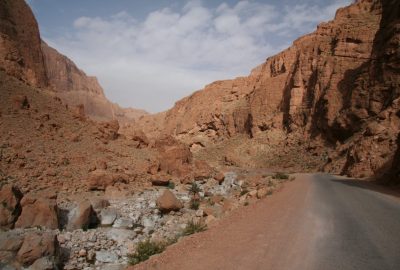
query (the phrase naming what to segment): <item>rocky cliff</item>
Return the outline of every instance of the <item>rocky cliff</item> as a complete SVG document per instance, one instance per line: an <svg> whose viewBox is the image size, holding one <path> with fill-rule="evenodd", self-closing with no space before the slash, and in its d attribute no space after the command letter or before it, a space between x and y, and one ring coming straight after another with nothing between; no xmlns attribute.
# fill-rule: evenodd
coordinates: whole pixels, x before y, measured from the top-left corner
<svg viewBox="0 0 400 270"><path fill-rule="evenodd" d="M98 120L106 120L117 119L123 122L128 122L143 115L148 114L142 110L120 108L118 104L111 103L106 97L103 90L96 77L88 76L81 70L67 57L61 54L56 50L50 47L43 41L41 47L44 56L46 75L47 75L49 87L54 90L63 101L71 106L83 105L87 115L93 119Z"/></svg>
<svg viewBox="0 0 400 270"><path fill-rule="evenodd" d="M81 70L68 58L49 46L41 40L38 25L31 10L24 0L5 0L0 2L0 68L6 71L6 73L34 86L49 88L59 96L63 102L73 107L79 105L83 105L85 110L86 115L96 120L106 120L117 119L124 123L131 122L135 119L148 113L142 110L130 109L122 108L116 104L111 103L105 96L102 88L95 77L88 76Z"/></svg>
<svg viewBox="0 0 400 270"><path fill-rule="evenodd" d="M34 16L29 7L24 1L6 0L0 1L0 68L6 71L8 74L18 78L32 85L41 87L47 85L47 79L44 67L43 55L40 48L41 42L37 23Z"/></svg>
<svg viewBox="0 0 400 270"><path fill-rule="evenodd" d="M399 2L390 0L361 0L349 6L338 10L334 20L319 25L316 31L296 40L290 48L268 59L261 65L253 70L250 76L233 80L216 82L180 101L170 110L166 112L163 124L155 133L169 133L190 144L199 143L204 146L210 143L244 135L257 141L274 131L283 131L281 137L287 141L280 145L281 152L285 152L290 145L299 144L307 145L308 149L314 149L313 155L328 155L321 158L320 165L326 164L323 170L362 177L381 173L392 162L399 126L398 100L399 96ZM314 145L324 145L326 151L319 151ZM151 122L149 117L144 117L141 121ZM280 162L287 163L287 159Z"/></svg>

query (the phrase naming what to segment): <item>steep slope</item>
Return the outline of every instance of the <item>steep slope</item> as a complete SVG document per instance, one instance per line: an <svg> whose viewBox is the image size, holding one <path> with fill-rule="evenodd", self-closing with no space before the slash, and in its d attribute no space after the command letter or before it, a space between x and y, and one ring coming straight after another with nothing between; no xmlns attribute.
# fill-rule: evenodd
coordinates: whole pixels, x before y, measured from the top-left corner
<svg viewBox="0 0 400 270"><path fill-rule="evenodd" d="M40 48L41 44L38 26L33 14L29 7L24 1L6 0L0 1L0 69L5 70L7 73L35 86L47 86L47 80L42 53Z"/></svg>
<svg viewBox="0 0 400 270"><path fill-rule="evenodd" d="M338 10L334 20L319 25L316 31L295 41L290 48L268 59L261 65L253 70L250 76L229 81L216 82L180 101L170 110L166 112L163 125L156 130L151 131L155 134L171 134L191 145L198 144L205 146L215 147L215 142L231 140L236 136L243 136L233 146L231 142L229 151L235 151L239 148L244 148L242 152L237 152L237 159L244 158L246 149L250 150L247 156L264 156L266 165L271 164L272 158L281 152L280 160L274 160L274 164L285 168L288 164L311 155L321 157L313 164L314 170L327 163L323 170L362 177L381 174L392 162L399 126L398 102L399 94L399 2L391 0L361 0L349 6ZM139 123L151 122L151 117L144 117ZM228 143L222 143L219 150L226 148ZM228 157L218 156L220 162ZM255 144L259 150L251 150Z"/></svg>

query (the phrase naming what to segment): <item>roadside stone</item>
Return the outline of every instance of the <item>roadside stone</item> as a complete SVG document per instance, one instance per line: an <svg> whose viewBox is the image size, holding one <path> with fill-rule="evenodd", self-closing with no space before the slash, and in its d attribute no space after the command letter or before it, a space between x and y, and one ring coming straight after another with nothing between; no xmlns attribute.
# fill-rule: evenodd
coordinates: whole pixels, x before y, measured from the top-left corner
<svg viewBox="0 0 400 270"><path fill-rule="evenodd" d="M267 188L262 188L258 190L257 191L257 198L260 199L266 197L268 193L269 189Z"/></svg>
<svg viewBox="0 0 400 270"><path fill-rule="evenodd" d="M206 225L210 225L214 223L217 219L217 218L212 215L208 215L205 220Z"/></svg>

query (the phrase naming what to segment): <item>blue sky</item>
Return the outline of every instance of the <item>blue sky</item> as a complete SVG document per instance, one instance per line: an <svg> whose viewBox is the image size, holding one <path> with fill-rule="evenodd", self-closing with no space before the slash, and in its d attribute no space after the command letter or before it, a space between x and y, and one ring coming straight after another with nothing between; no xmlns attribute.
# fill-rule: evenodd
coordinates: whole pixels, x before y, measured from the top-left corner
<svg viewBox="0 0 400 270"><path fill-rule="evenodd" d="M190 1L144 0L140 1L128 0L28 0L38 21L42 37L48 43L70 58L89 75L97 76L105 91L107 98L126 107L142 108L152 112L163 111L173 106L174 102L216 80L232 78L249 74L250 70L260 64L268 57L287 47L298 37L314 30L318 23L332 19L337 8L349 4L351 0L306 0L302 1L288 0L273 1L195 0Z"/></svg>

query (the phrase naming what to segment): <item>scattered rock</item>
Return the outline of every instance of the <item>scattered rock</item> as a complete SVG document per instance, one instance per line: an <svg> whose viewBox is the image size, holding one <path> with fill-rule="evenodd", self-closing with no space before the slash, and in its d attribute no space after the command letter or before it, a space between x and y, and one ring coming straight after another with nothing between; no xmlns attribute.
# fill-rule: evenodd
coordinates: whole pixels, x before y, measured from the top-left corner
<svg viewBox="0 0 400 270"><path fill-rule="evenodd" d="M133 220L132 220L128 218L120 218L116 219L112 227L117 228L125 229L129 229L133 228Z"/></svg>
<svg viewBox="0 0 400 270"><path fill-rule="evenodd" d="M268 195L269 189L267 188L260 188L262 189L258 189L257 192L257 198L260 199L266 197Z"/></svg>

